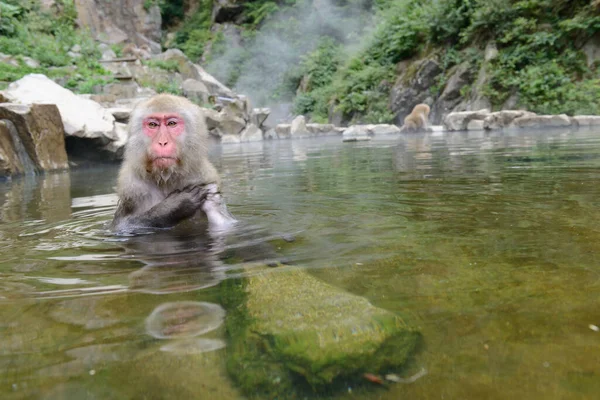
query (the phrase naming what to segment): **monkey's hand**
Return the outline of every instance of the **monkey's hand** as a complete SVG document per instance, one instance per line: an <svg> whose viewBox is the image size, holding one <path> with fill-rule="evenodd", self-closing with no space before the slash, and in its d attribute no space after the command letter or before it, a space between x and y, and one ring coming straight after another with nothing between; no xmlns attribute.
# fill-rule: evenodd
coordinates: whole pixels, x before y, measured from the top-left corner
<svg viewBox="0 0 600 400"><path fill-rule="evenodd" d="M228 211L225 202L222 197L217 185L212 183L205 186L205 188L208 192L205 200L202 206L202 210L206 213L209 224L209 228L212 230L227 230L233 226L237 222L233 216Z"/></svg>
<svg viewBox="0 0 600 400"><path fill-rule="evenodd" d="M159 205L163 209L167 221L166 226L171 225L191 217L201 208L207 197L209 191L205 185L197 184L192 184L184 187L184 188L175 190L168 195Z"/></svg>

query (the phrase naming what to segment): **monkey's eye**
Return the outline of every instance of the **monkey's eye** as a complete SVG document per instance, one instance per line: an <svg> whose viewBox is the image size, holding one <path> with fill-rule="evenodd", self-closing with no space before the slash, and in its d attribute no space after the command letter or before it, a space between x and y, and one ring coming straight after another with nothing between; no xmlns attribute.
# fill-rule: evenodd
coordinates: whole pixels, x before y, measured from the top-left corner
<svg viewBox="0 0 600 400"><path fill-rule="evenodd" d="M147 123L148 127L151 128L156 128L160 125L157 122L151 121Z"/></svg>
<svg viewBox="0 0 600 400"><path fill-rule="evenodd" d="M177 124L177 122L173 120L167 122L167 126L171 127L175 127Z"/></svg>

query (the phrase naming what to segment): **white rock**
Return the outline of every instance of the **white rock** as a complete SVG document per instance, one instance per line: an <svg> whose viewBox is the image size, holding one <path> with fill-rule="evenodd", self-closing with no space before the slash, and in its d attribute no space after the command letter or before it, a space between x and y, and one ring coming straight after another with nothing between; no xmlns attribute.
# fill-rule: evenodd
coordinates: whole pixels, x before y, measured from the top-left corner
<svg viewBox="0 0 600 400"><path fill-rule="evenodd" d="M343 142L350 141L355 141L370 140L370 135L373 134L369 132L373 127L373 125L352 125L343 131Z"/></svg>
<svg viewBox="0 0 600 400"><path fill-rule="evenodd" d="M484 130L484 121L482 120L473 120L469 121L466 128L470 131L483 130Z"/></svg>
<svg viewBox="0 0 600 400"><path fill-rule="evenodd" d="M574 123L574 125L581 126L596 126L600 125L600 116L592 115L578 115L571 117L571 119Z"/></svg>
<svg viewBox="0 0 600 400"><path fill-rule="evenodd" d="M112 141L120 140L115 130L113 115L96 102L79 97L72 92L60 86L42 74L30 74L10 84L4 94L11 102L21 104L47 103L56 104L60 112L66 135L84 138L107 138Z"/></svg>
<svg viewBox="0 0 600 400"><path fill-rule="evenodd" d="M400 133L401 129L398 126L389 124L377 124L375 125L369 125L369 134L375 135L396 134Z"/></svg>
<svg viewBox="0 0 600 400"><path fill-rule="evenodd" d="M223 134L221 138L221 143L224 144L236 143L240 143L241 141L240 135L227 134Z"/></svg>
<svg viewBox="0 0 600 400"><path fill-rule="evenodd" d="M528 115L517 118L513 120L511 126L522 128L535 128L558 127L564 127L571 126L572 122L570 118L565 114L561 114L559 115Z"/></svg>
<svg viewBox="0 0 600 400"><path fill-rule="evenodd" d="M245 129L244 129L240 135L240 138L242 142L252 142L261 141L263 140L263 136L262 132L256 125L252 124L248 124Z"/></svg>
<svg viewBox="0 0 600 400"><path fill-rule="evenodd" d="M300 137L309 135L309 133L306 126L306 121L304 116L300 115L293 119L292 124L291 122L290 135L293 137Z"/></svg>

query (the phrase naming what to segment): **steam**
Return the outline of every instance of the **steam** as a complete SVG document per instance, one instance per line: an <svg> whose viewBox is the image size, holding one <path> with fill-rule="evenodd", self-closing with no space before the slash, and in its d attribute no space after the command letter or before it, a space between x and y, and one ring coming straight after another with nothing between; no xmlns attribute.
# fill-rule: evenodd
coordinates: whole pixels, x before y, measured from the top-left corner
<svg viewBox="0 0 600 400"><path fill-rule="evenodd" d="M249 96L253 107L270 107L274 110L284 108L282 102L291 101L296 88L284 87L283 83L290 82L289 76L297 70L302 60L302 56L316 49L323 37L329 36L350 48L360 43L362 36L371 24L372 15L369 10L371 2L367 0L350 1L346 2L338 0L337 5L331 0L298 0L295 5L279 11L266 22L251 40L246 40L242 47L239 42L239 37L232 36L230 27L225 27L225 51L208 64L207 69L221 81L231 86L235 92Z"/></svg>

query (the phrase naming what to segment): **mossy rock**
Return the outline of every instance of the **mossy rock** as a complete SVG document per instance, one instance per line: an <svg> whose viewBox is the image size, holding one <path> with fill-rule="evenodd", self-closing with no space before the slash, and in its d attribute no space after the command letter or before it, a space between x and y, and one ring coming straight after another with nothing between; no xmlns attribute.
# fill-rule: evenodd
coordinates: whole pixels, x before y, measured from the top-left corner
<svg viewBox="0 0 600 400"><path fill-rule="evenodd" d="M406 361L416 344L419 334L398 315L374 306L365 298L351 294L317 279L301 268L280 267L270 268L256 266L247 270L250 276L246 278L226 280L222 286L223 302L228 309L227 330L231 340L228 352L228 368L232 377L248 395L264 394L270 397L287 398L300 397L299 392L306 389L321 392L331 392L342 382L365 382L361 375L367 372L374 373L397 369Z"/></svg>

